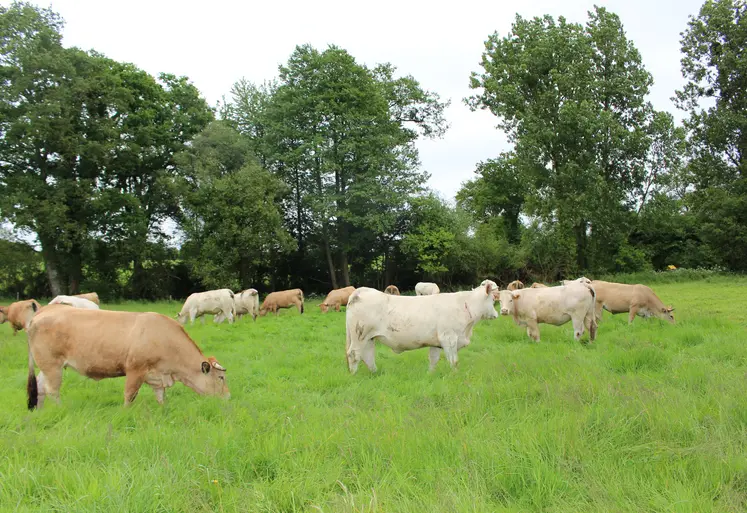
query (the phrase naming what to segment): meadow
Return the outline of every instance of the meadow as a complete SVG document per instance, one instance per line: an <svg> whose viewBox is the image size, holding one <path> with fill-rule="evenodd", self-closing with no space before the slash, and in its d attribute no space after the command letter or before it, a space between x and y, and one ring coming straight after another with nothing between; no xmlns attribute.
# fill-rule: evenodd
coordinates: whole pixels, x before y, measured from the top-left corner
<svg viewBox="0 0 747 513"><path fill-rule="evenodd" d="M661 300L676 307L677 325L640 317L629 327L626 315L605 315L595 343L575 343L570 324L558 328L541 325L542 341L535 345L508 316L478 324L470 346L460 351L459 370L451 371L443 358L435 372L429 374L426 349L397 355L381 345L377 349L378 374L372 375L364 365L351 377L344 359L344 313L321 314L316 301L308 301L304 316L293 309L278 316L243 320L233 325L196 324L186 329L207 355L215 355L227 369L231 400L199 396L179 383L166 392L166 405L159 407L151 390L144 386L132 407L122 408L124 378L92 381L65 370L59 406L49 400L42 411L28 412L25 406L27 351L25 332L13 338L9 325L0 326L0 511L359 512L734 512L747 510L747 322L745 278L723 277L706 280L653 285ZM103 308L158 311L173 316L179 303L103 304Z"/></svg>

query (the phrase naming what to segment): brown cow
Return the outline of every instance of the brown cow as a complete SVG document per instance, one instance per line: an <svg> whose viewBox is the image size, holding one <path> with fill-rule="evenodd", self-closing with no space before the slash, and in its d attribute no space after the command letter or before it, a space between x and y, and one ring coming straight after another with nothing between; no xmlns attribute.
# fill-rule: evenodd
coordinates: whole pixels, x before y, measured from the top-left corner
<svg viewBox="0 0 747 513"><path fill-rule="evenodd" d="M524 289L524 285L521 281L517 280L514 281L513 281L507 286L507 290L512 291L522 289Z"/></svg>
<svg viewBox="0 0 747 513"><path fill-rule="evenodd" d="M538 282L534 282L530 287L531 288L548 288L548 286L544 284Z"/></svg>
<svg viewBox="0 0 747 513"><path fill-rule="evenodd" d="M59 392L64 368L70 367L80 374L95 380L125 376L124 405L128 405L135 399L141 386L147 384L152 387L159 403L164 401L165 389L180 381L201 395L230 396L225 380L225 369L212 357L205 357L195 343L175 320L154 312L134 312L95 310L72 308L66 305L48 305L35 316L28 331L29 361L27 390L28 394L28 408L42 407L46 395L51 395L59 404ZM34 375L34 363L40 368L39 376Z"/></svg>
<svg viewBox="0 0 747 513"><path fill-rule="evenodd" d="M278 309L283 308L289 308L294 305L298 308L301 315L304 311L304 296L301 289L289 289L291 290L278 291L268 294L262 304L259 314L261 316L265 316L269 310L269 312L273 312L278 316Z"/></svg>
<svg viewBox="0 0 747 513"><path fill-rule="evenodd" d="M74 297L78 297L86 299L98 305L100 305L99 297L97 293L95 292L89 292L91 293L86 293L74 295Z"/></svg>
<svg viewBox="0 0 747 513"><path fill-rule="evenodd" d="M13 330L13 336L17 335L17 332L24 329L28 329L29 323L41 306L36 300L32 299L15 302L7 307L5 315Z"/></svg>
<svg viewBox="0 0 747 513"><path fill-rule="evenodd" d="M332 290L327 296L323 302L319 305L322 313L326 313L330 308L334 308L336 312L341 312L341 306L347 306L350 295L355 291L355 287L349 286L344 288Z"/></svg>
<svg viewBox="0 0 747 513"><path fill-rule="evenodd" d="M636 315L643 317L657 317L674 324L675 320L673 314L674 308L663 304L650 287L640 284L631 285L595 280L591 282L596 294L596 307L595 316L598 323L601 319L603 309L615 314L629 312L629 324L633 322Z"/></svg>
<svg viewBox="0 0 747 513"><path fill-rule="evenodd" d="M398 288L394 285L388 285L384 291L384 293L391 295L395 295L399 296L400 292Z"/></svg>

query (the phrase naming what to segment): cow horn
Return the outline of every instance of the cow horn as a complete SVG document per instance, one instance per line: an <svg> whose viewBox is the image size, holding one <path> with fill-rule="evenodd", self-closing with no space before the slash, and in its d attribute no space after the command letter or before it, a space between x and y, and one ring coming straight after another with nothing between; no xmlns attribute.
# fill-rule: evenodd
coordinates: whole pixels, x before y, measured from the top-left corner
<svg viewBox="0 0 747 513"><path fill-rule="evenodd" d="M211 363L214 368L221 371L225 371L226 369L220 365L217 361L212 361Z"/></svg>

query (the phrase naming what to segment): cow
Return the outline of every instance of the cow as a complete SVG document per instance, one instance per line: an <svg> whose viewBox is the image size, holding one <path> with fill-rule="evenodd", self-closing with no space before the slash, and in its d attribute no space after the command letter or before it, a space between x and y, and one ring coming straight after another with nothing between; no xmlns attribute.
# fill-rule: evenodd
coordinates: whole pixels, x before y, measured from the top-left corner
<svg viewBox="0 0 747 513"><path fill-rule="evenodd" d="M532 288L548 288L548 286L542 283L536 282L529 287Z"/></svg>
<svg viewBox="0 0 747 513"><path fill-rule="evenodd" d="M355 287L349 286L344 288L332 290L326 297L324 301L319 305L322 313L326 313L330 308L334 308L336 312L341 312L341 306L347 306L350 295L355 291Z"/></svg>
<svg viewBox="0 0 747 513"><path fill-rule="evenodd" d="M525 288L524 283L518 280L517 280L510 282L507 287L507 290L511 291L523 289Z"/></svg>
<svg viewBox="0 0 747 513"><path fill-rule="evenodd" d="M250 314L255 322L259 312L259 301L258 290L251 288L234 295L235 307L235 312L238 319L242 318L244 314Z"/></svg>
<svg viewBox="0 0 747 513"><path fill-rule="evenodd" d="M588 285L592 285L592 281L589 279L585 277L581 277L573 280L562 280L562 285L566 285L572 283L580 283Z"/></svg>
<svg viewBox="0 0 747 513"><path fill-rule="evenodd" d="M304 314L304 297L302 289L289 289L291 290L278 291L268 294L265 298L260 309L259 315L264 316L269 312L273 312L277 317L279 308L289 308L294 305L298 308L300 314Z"/></svg>
<svg viewBox="0 0 747 513"><path fill-rule="evenodd" d="M0 324L4 323L8 320L7 316L8 312L8 308L9 307L0 305Z"/></svg>
<svg viewBox="0 0 747 513"><path fill-rule="evenodd" d="M63 305L48 305L35 316L28 331L28 372L27 389L29 410L42 407L46 396L52 396L58 404L63 368L71 368L81 375L97 380L125 376L124 405L128 405L134 401L141 386L146 383L153 389L158 403L163 404L166 389L178 380L201 395L231 396L225 380L226 371L214 357L206 357L181 326L174 320L161 314L150 312L133 312L79 309ZM34 364L40 368L39 376L34 375Z"/></svg>
<svg viewBox="0 0 747 513"><path fill-rule="evenodd" d="M394 285L388 285L384 291L384 293L392 295L396 295L399 296L400 292L398 288Z"/></svg>
<svg viewBox="0 0 747 513"><path fill-rule="evenodd" d="M214 323L220 323L226 318L232 325L235 315L235 308L234 293L228 289L219 289L210 291L194 293L189 296L185 302L181 310L176 316L176 318L180 324L185 325L188 318L193 325L195 318L202 317L202 322L204 325L204 314L210 314L214 315Z"/></svg>
<svg viewBox="0 0 747 513"><path fill-rule="evenodd" d="M527 327L527 336L539 343L540 337L539 324L542 323L560 326L572 320L575 339L579 341L585 329L589 331L591 341L595 340L597 328L594 312L595 291L590 285L574 282L567 285L552 287L528 289L517 291L504 290L499 292L501 315L512 315L516 324Z"/></svg>
<svg viewBox="0 0 747 513"><path fill-rule="evenodd" d="M32 319L41 308L41 305L33 299L14 302L6 308L4 316L5 316L10 324L13 331L13 335L16 336L17 332L28 328Z"/></svg>
<svg viewBox="0 0 747 513"><path fill-rule="evenodd" d="M440 290L437 284L429 282L418 282L415 287L416 296L435 295L440 293Z"/></svg>
<svg viewBox="0 0 747 513"><path fill-rule="evenodd" d="M92 301L82 297L76 296L58 295L48 304L63 304L78 308L91 309L99 309L99 305Z"/></svg>
<svg viewBox="0 0 747 513"><path fill-rule="evenodd" d="M100 305L99 297L97 293L95 292L90 292L92 293L88 293L78 294L74 296L76 297L83 298L93 302L94 303L98 305Z"/></svg>
<svg viewBox="0 0 747 513"><path fill-rule="evenodd" d="M631 285L595 280L591 282L596 292L596 304L595 315L597 322L601 322L603 309L615 314L628 312L628 323L632 323L636 315L643 317L655 317L675 323L673 306L665 306L650 287L640 284Z"/></svg>
<svg viewBox="0 0 747 513"><path fill-rule="evenodd" d="M443 350L452 370L458 365L458 350L470 344L473 327L480 320L497 318L498 314L494 307L493 291L489 285L468 291L420 296L392 296L367 287L359 288L351 295L346 312L346 355L349 371L355 374L362 359L371 372L376 372L375 355L375 340L390 347L396 354L429 346L430 371L434 370Z"/></svg>

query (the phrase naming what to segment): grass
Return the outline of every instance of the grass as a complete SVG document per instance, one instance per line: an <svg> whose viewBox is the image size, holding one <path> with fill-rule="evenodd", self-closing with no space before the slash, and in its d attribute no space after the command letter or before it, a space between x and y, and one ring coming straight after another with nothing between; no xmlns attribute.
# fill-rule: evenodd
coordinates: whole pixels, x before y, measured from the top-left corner
<svg viewBox="0 0 747 513"><path fill-rule="evenodd" d="M231 400L200 397L179 383L167 391L166 406L160 407L146 386L131 408L123 408L123 378L96 382L65 371L59 407L49 400L44 409L29 414L25 408L26 350L25 333L12 338L9 327L0 325L0 511L360 512L623 512L735 512L747 510L747 311L743 308L747 278L715 278L710 282L660 284L654 288L665 303L675 304L678 325L639 318L629 327L626 315L606 315L593 345L574 343L570 326L541 326L542 341L536 345L507 317L479 324L471 345L460 352L460 369L452 373L443 358L437 370L429 375L426 349L397 355L381 345L377 350L378 374L372 376L362 364L357 376L348 375L344 357L344 313L321 314L315 304L307 303L306 315L286 310L277 318L246 319L233 325L196 324L187 329L207 355L214 354L228 370ZM173 315L179 309L176 303L104 305L111 309L154 310Z"/></svg>

